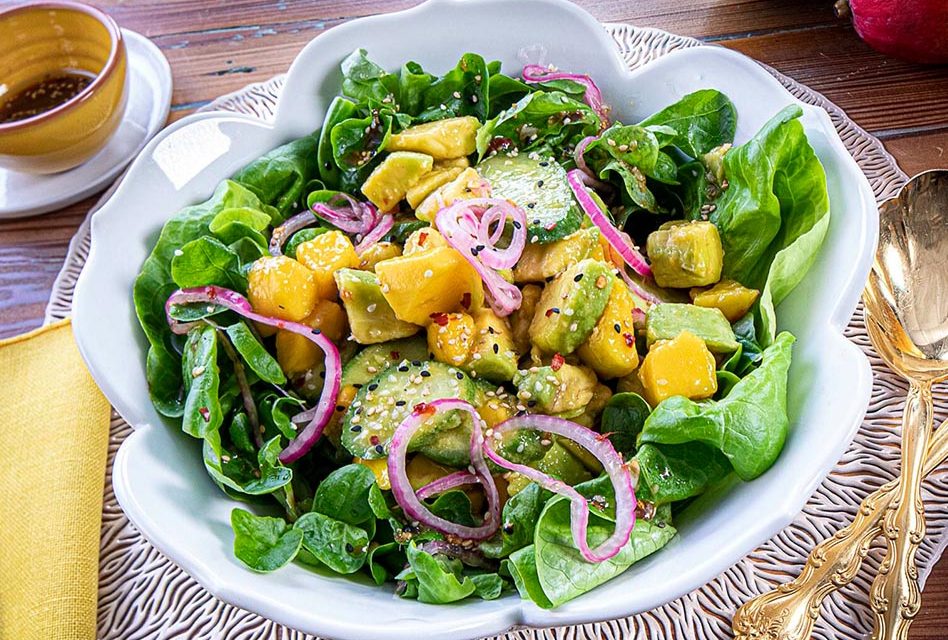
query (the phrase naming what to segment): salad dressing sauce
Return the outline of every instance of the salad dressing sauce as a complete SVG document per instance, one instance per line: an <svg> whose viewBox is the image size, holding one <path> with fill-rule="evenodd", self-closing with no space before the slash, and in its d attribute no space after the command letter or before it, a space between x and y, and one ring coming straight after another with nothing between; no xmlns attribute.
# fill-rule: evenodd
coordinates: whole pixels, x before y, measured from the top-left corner
<svg viewBox="0 0 948 640"><path fill-rule="evenodd" d="M4 102L0 108L0 124L15 122L36 116L53 109L72 99L84 90L95 79L95 75L82 70L75 70L69 69L56 74L47 76L41 80L28 86Z"/></svg>

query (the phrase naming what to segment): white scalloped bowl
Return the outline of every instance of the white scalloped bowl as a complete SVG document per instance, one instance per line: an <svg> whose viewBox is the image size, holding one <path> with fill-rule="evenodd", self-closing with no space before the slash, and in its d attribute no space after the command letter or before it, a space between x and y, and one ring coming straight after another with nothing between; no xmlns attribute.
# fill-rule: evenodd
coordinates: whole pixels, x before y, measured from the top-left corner
<svg viewBox="0 0 948 640"><path fill-rule="evenodd" d="M178 121L149 142L110 201L92 219L92 249L77 286L73 310L76 339L92 373L115 408L135 429L116 456L113 478L116 496L130 519L152 543L220 599L306 632L335 638L470 638L498 633L514 625L555 626L623 617L659 606L706 583L790 522L850 443L868 402L872 378L866 357L841 334L856 305L871 263L877 234L877 214L870 186L841 142L826 112L802 103L806 132L827 173L833 219L821 254L807 277L779 308L780 327L798 335L790 377L791 434L776 465L760 478L698 501L678 519L679 535L665 548L607 584L551 612L511 595L492 602L470 601L448 606L433 606L402 599L367 582L322 574L294 565L268 575L252 574L233 557L229 514L234 505L206 477L197 444L162 419L150 404L144 373L146 343L135 318L131 295L133 280L166 219L183 206L206 199L219 181L271 148L315 130L340 83L339 62L357 45L367 48L372 58L391 69L412 58L431 70L446 71L467 50L502 60L508 71L528 62L548 63L592 74L620 120L634 121L699 88L714 87L727 93L739 109L737 143L745 140L784 105L797 101L756 62L719 47L697 47L673 52L632 73L627 70L602 27L589 14L562 0L432 0L404 12L355 20L330 30L308 44L293 63L272 126L241 115L199 114Z"/></svg>

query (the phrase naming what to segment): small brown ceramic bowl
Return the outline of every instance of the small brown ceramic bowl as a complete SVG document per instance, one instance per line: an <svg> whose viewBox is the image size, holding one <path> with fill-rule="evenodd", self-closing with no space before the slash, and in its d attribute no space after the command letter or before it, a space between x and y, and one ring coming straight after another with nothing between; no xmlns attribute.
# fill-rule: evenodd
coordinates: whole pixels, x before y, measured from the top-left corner
<svg viewBox="0 0 948 640"><path fill-rule="evenodd" d="M112 19L97 9L69 1L39 1L22 4L0 11L0 106L20 95L26 89L67 72L94 76L92 82L70 99L48 110L26 118L0 123L0 166L17 171L41 174L60 172L79 165L103 148L122 120L127 100L127 53L121 31Z"/></svg>

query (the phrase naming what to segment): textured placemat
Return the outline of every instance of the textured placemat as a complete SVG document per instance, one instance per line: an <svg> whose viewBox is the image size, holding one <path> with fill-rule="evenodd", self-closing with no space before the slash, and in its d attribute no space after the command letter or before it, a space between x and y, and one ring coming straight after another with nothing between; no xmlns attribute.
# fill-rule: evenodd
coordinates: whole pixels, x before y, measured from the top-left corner
<svg viewBox="0 0 948 640"><path fill-rule="evenodd" d="M730 618L742 602L794 576L809 550L819 541L850 521L863 497L895 476L898 468L898 428L907 386L886 368L870 346L859 309L845 332L870 357L875 378L868 414L851 447L792 524L707 585L656 610L633 617L596 624L543 630L518 630L501 637L511 639L673 638L683 640L705 640L730 637ZM311 637L287 628L218 600L149 544L126 518L117 503L111 485L111 467L115 452L131 428L113 412L102 528L98 625L100 640L129 640L163 638L214 639L303 640ZM805 102L823 107L830 115L842 139L870 181L878 202L893 196L906 178L882 144L848 119L842 111L819 94L768 68L789 91ZM846 589L826 600L823 620L818 624L813 637L823 640L860 640L870 633L871 620L866 596L874 572L866 569ZM675 49L698 46L701 42L656 30L620 25L605 25L630 68L638 67ZM927 536L917 555L923 581L948 542L948 518L934 519L931 514L944 513L948 504L948 474L943 470L930 476L923 489L929 515ZM88 217L71 242L65 265L55 283L46 321L62 318L70 313L73 288L90 246ZM239 111L270 120L284 81L282 76L222 97L204 109ZM948 406L948 394L943 386L935 391L935 405ZM866 563L874 570L879 563L881 547L875 546ZM939 420L946 414L936 411Z"/></svg>

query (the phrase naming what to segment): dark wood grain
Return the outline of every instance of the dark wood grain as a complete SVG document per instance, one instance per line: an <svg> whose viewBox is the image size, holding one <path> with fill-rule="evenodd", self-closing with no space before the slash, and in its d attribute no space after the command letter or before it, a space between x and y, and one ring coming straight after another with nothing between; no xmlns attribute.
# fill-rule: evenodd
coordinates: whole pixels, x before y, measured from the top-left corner
<svg viewBox="0 0 948 640"><path fill-rule="evenodd" d="M628 22L697 37L747 54L820 91L848 112L855 121L881 138L906 172L912 174L929 168L948 167L948 68L915 66L879 55L861 42L847 22L834 18L831 0L640 0L575 0L602 21ZM416 0L92 0L124 26L152 37L172 64L175 86L171 121L185 116L217 96L284 71L297 53L311 38L351 18L406 8L417 4ZM40 324L54 278L61 267L67 244L95 199L91 198L53 214L0 224L0 337L17 334ZM940 564L929 579L920 616L912 628L912 640L943 640L948 634L948 563Z"/></svg>

